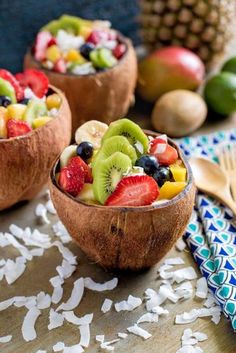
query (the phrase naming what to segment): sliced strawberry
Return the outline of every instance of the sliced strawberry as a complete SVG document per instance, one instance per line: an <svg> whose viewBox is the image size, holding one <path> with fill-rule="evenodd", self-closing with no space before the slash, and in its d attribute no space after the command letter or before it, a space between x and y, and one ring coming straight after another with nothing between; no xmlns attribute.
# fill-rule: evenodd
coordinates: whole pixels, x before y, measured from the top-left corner
<svg viewBox="0 0 236 353"><path fill-rule="evenodd" d="M25 73L19 73L15 75L19 82L22 87L27 87L31 88L31 89L37 97L41 98L45 96L48 90L49 81L47 77L42 71L35 69L28 69L23 72Z"/></svg>
<svg viewBox="0 0 236 353"><path fill-rule="evenodd" d="M50 41L51 41L53 37L52 36L50 32L46 31L42 31L37 34L37 35L34 48L34 53L35 59L39 61L43 61L45 58L46 54L46 50Z"/></svg>
<svg viewBox="0 0 236 353"><path fill-rule="evenodd" d="M119 59L123 56L126 51L126 47L125 44L121 44L123 43L119 44L113 49L113 55L118 59Z"/></svg>
<svg viewBox="0 0 236 353"><path fill-rule="evenodd" d="M32 129L28 123L24 121L12 119L9 119L7 123L7 134L8 138L20 136L24 135L32 131Z"/></svg>
<svg viewBox="0 0 236 353"><path fill-rule="evenodd" d="M162 165L169 165L175 163L178 158L178 153L176 149L168 144L163 137L158 137L151 141L150 145L150 149L149 153L157 158L158 162Z"/></svg>
<svg viewBox="0 0 236 353"><path fill-rule="evenodd" d="M14 88L17 100L18 101L22 100L24 97L24 93L23 89L17 79L8 71L4 69L0 69L0 77L9 82L13 87Z"/></svg>
<svg viewBox="0 0 236 353"><path fill-rule="evenodd" d="M62 58L60 58L55 64L53 68L54 71L57 72L62 73L66 73L67 69L65 60Z"/></svg>
<svg viewBox="0 0 236 353"><path fill-rule="evenodd" d="M49 42L48 41L47 47L49 47L53 45L56 45L57 43L57 41L55 37L52 37Z"/></svg>
<svg viewBox="0 0 236 353"><path fill-rule="evenodd" d="M94 44L95 45L99 44L102 41L107 41L109 39L109 35L107 31L101 30L93 30L89 36L86 40L86 41Z"/></svg>
<svg viewBox="0 0 236 353"><path fill-rule="evenodd" d="M90 167L78 156L76 156L71 159L68 165L69 168L78 168L83 170L84 172L84 177L85 183L91 183L93 182L92 171Z"/></svg>
<svg viewBox="0 0 236 353"><path fill-rule="evenodd" d="M67 192L73 196L77 196L82 189L84 185L84 172L82 168L81 169L77 168L78 169L68 167L64 167L61 171L59 177L59 181L58 179L59 184L64 191Z"/></svg>
<svg viewBox="0 0 236 353"><path fill-rule="evenodd" d="M105 205L110 206L143 206L152 204L156 200L159 195L159 189L157 184L153 178L149 176L145 175L134 175L136 176L131 176L123 178L118 184L115 190L108 198Z"/></svg>

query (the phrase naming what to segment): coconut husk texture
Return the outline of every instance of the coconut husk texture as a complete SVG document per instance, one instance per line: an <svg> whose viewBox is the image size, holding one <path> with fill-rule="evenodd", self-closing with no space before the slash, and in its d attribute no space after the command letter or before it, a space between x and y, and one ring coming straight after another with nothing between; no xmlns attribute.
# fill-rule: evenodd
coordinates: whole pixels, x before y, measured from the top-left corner
<svg viewBox="0 0 236 353"><path fill-rule="evenodd" d="M0 210L6 209L20 201L29 200L33 198L42 188L47 183L51 166L60 153L69 143L71 139L71 114L69 106L64 94L53 86L50 87L59 94L62 100L61 106L56 117L51 121L42 127L38 128L23 136L7 139L0 139Z"/></svg>
<svg viewBox="0 0 236 353"><path fill-rule="evenodd" d="M195 187L191 170L189 164L181 154L180 155L187 169L188 175L188 184L184 191L174 198L163 205L130 208L124 207L111 207L91 205L86 204L75 199L61 190L56 183L55 172L58 162L57 161L51 173L50 184L50 188L52 200L60 218L71 235L85 254L92 260L105 268L111 269L132 270L138 270L151 267L161 260L172 247L179 237L182 236L192 213L195 196Z"/></svg>
<svg viewBox="0 0 236 353"><path fill-rule="evenodd" d="M70 74L63 74L54 72L43 68L40 63L35 60L30 51L26 53L24 61L24 68L36 68L42 70L48 77L50 82L64 92L68 100L72 114L72 127L73 135L78 126L89 120L97 120L102 121L108 124L113 121L126 115L132 101L137 78L137 60L135 52L131 42L129 39L122 37L122 41L127 45L127 51L115 67L95 74L81 76Z"/></svg>

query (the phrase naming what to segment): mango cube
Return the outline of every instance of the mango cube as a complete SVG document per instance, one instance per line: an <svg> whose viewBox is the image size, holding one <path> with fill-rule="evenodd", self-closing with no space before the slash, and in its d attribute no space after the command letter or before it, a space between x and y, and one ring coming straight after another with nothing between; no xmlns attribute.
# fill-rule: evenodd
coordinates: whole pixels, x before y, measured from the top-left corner
<svg viewBox="0 0 236 353"><path fill-rule="evenodd" d="M23 104L15 103L17 104L10 104L7 108L7 113L9 117L9 118L18 120L22 120L23 118L24 113L25 113L27 105Z"/></svg>
<svg viewBox="0 0 236 353"><path fill-rule="evenodd" d="M32 124L34 129L38 128L43 126L50 121L54 119L53 118L48 116L41 116L43 117L39 117L33 120L33 124Z"/></svg>
<svg viewBox="0 0 236 353"><path fill-rule="evenodd" d="M55 93L51 95L49 95L46 99L46 104L48 109L50 110L54 108L59 109L59 108L61 104L61 99L59 95Z"/></svg>
<svg viewBox="0 0 236 353"><path fill-rule="evenodd" d="M185 182L186 180L186 176L187 172L186 168L179 165L173 164L174 165L170 165L170 169L172 173L173 177L176 182Z"/></svg>
<svg viewBox="0 0 236 353"><path fill-rule="evenodd" d="M57 45L53 45L49 47L48 47L46 51L46 58L52 62L55 63L61 58L61 52L58 46Z"/></svg>
<svg viewBox="0 0 236 353"><path fill-rule="evenodd" d="M86 61L83 57L78 51L79 50L74 49L70 49L66 54L65 56L65 60L71 62L77 62L82 64L86 62Z"/></svg>
<svg viewBox="0 0 236 353"><path fill-rule="evenodd" d="M172 182L166 181L160 189L160 194L159 199L171 199L176 196L182 191L183 191L187 184L186 182Z"/></svg>

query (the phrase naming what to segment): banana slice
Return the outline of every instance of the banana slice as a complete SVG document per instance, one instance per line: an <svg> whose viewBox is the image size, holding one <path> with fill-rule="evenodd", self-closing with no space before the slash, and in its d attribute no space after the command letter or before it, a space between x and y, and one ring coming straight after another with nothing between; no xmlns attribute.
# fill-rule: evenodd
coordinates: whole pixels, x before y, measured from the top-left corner
<svg viewBox="0 0 236 353"><path fill-rule="evenodd" d="M62 153L61 152L60 161L60 167L63 168L67 166L69 161L72 157L76 156L76 153L77 145L71 145L67 147L66 147Z"/></svg>
<svg viewBox="0 0 236 353"><path fill-rule="evenodd" d="M108 128L108 125L104 123L94 120L92 120L85 123L79 127L76 131L75 136L75 140L78 145L82 142L87 141L92 143L94 148L94 149L98 149L101 145L101 140L103 136Z"/></svg>

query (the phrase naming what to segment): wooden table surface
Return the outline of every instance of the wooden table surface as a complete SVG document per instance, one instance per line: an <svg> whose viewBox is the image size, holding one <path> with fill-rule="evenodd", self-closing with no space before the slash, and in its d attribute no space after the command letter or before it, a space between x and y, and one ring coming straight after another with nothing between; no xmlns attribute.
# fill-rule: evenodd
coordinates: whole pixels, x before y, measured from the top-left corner
<svg viewBox="0 0 236 353"><path fill-rule="evenodd" d="M64 290L64 300L69 297L74 280L81 276L85 277L89 276L99 282L110 279L116 274L119 278L119 285L114 291L100 293L86 290L81 303L75 312L78 316L88 313L94 313L94 319L91 325L91 343L86 352L100 352L99 346L95 341L95 335L105 334L106 340L111 340L117 338L117 332L124 332L127 327L135 323L144 311L144 304L132 312L124 312L118 313L113 310L103 315L100 310L103 301L106 297L118 302L126 298L131 294L142 298L146 288L158 289L160 282L157 278L157 271L158 265L147 271L140 273L118 274L107 273L94 264L90 263L73 242L67 246L78 256L79 262L77 270L70 278L65 281ZM200 331L208 334L208 340L199 344L205 353L236 353L235 336L232 331L229 323L223 316L219 325L212 323L209 318L199 319L194 323L187 325L174 325L175 315L202 306L202 301L193 298L174 305L169 303L163 306L171 312L167 317L161 317L158 323L141 325L151 333L152 337L146 341L131 334L126 339L119 342L115 345L115 353L175 353L180 347L180 339L185 328L189 327L196 331ZM43 314L37 319L36 328L38 336L34 341L27 343L22 339L21 327L27 308L18 308L14 306L0 313L0 336L12 334L13 338L12 342L0 346L0 353L34 353L39 349L44 349L52 353L52 346L61 340L70 345L78 343L80 338L78 328L71 324L66 323L61 327L51 331L47 330L49 309L43 310ZM62 257L54 247L44 252L44 256L35 259L28 264L25 273L15 283L10 286L4 280L0 282L0 302L13 296L23 295L27 296L34 295L43 290L51 295L53 289L49 283L49 279L57 274L55 268L61 263ZM7 231L10 224L14 223L22 227L29 226L33 228L37 227L41 231L52 234L51 226L58 220L56 216L51 216L51 225L39 226L36 223L34 212L36 205L43 199L39 197L31 202L0 214L0 231ZM136 109L131 111L129 116L137 121L142 127L150 128L150 108L138 102ZM196 134L207 133L222 129L236 128L236 116L232 116L224 121L212 123L206 123ZM166 257L182 256L186 266L190 265L197 268L188 250L180 253L173 248ZM17 252L12 247L0 248L0 259L18 256Z"/></svg>

